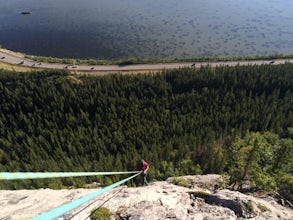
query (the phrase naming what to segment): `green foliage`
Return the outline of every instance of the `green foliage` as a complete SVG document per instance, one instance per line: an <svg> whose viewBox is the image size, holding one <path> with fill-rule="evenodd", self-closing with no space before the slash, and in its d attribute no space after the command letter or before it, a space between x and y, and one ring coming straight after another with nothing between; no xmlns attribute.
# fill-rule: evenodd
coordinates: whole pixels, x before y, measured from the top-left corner
<svg viewBox="0 0 293 220"><path fill-rule="evenodd" d="M288 134L289 138L291 138L292 140L293 136L293 128L291 127L289 128L288 129Z"/></svg>
<svg viewBox="0 0 293 220"><path fill-rule="evenodd" d="M221 177L218 182L218 188L221 189L225 189L227 188L229 184L230 178L228 175L221 175Z"/></svg>
<svg viewBox="0 0 293 220"><path fill-rule="evenodd" d="M185 159L179 162L179 168L180 172L179 175L190 174L190 175L194 175L201 174L201 169L199 164L194 164L194 162L190 159Z"/></svg>
<svg viewBox="0 0 293 220"><path fill-rule="evenodd" d="M277 178L278 191L282 197L286 199L292 203L293 203L293 176L288 174L283 174L283 175Z"/></svg>
<svg viewBox="0 0 293 220"><path fill-rule="evenodd" d="M258 209L262 212L265 212L269 211L270 213L271 210L265 206L261 204L257 203L257 205Z"/></svg>
<svg viewBox="0 0 293 220"><path fill-rule="evenodd" d="M241 181L254 179L255 185L263 186L270 181L268 174L283 173L291 163L290 131L287 127L293 127L293 64L276 65L222 67L213 68L203 67L199 69L187 68L168 70L155 74L121 75L108 75L99 77L74 75L74 82L68 72L58 71L48 71L23 74L0 70L0 171L118 171L133 170L138 159L143 158L150 163L149 180L154 178L160 180L173 176L193 174L220 173L230 172ZM81 186L86 183L95 182L106 184L120 180L125 176L109 176L107 180L99 177L65 178L58 181L50 180L35 182L22 181L12 182L0 182L0 187L4 189L70 186ZM247 137L243 136L249 131ZM261 184L263 178L265 183Z"/></svg>
<svg viewBox="0 0 293 220"><path fill-rule="evenodd" d="M291 139L281 139L274 147L274 161L272 165L272 171L275 172L286 172L290 169L292 168L293 160L293 140Z"/></svg>
<svg viewBox="0 0 293 220"><path fill-rule="evenodd" d="M170 161L168 162L163 160L159 162L157 167L152 167L150 171L150 172L154 172L154 175L157 179L162 180L166 178L167 177L175 176L179 176L179 171L178 169L174 167L174 165L172 161Z"/></svg>
<svg viewBox="0 0 293 220"><path fill-rule="evenodd" d="M60 178L56 178L50 181L52 182L49 184L49 188L54 189L61 189L63 186L62 182Z"/></svg>
<svg viewBox="0 0 293 220"><path fill-rule="evenodd" d="M69 64L77 64L100 65L107 65L111 64L120 65L145 64L154 63L165 63L188 62L218 62L222 61L222 62L242 60L261 60L284 59L288 59L293 57L293 54L271 54L267 55L243 56L223 56L225 57L218 56L198 57L190 58L186 58L178 59L180 58L172 59L147 59L131 58L123 60L108 60L86 59L74 59L50 57L38 56L25 55L26 58L40 62L56 63ZM1 44L0 47L1 49Z"/></svg>
<svg viewBox="0 0 293 220"><path fill-rule="evenodd" d="M274 134L264 133L266 134L261 134L257 132L252 132L254 133L249 133L242 139L238 137L235 142L232 143L230 150L229 173L231 177L232 182L237 183L240 189L244 181L248 180L253 188L257 188L269 190L274 190L276 186L274 179L269 171L269 169L273 162L273 154L272 147L276 144L278 139L276 139Z"/></svg>
<svg viewBox="0 0 293 220"><path fill-rule="evenodd" d="M104 182L103 180L102 185L107 186L113 184L113 183L110 177L106 176L104 179Z"/></svg>
<svg viewBox="0 0 293 220"><path fill-rule="evenodd" d="M101 207L97 209L92 211L90 217L91 220L111 220L112 212L111 214L110 210L104 207Z"/></svg>
<svg viewBox="0 0 293 220"><path fill-rule="evenodd" d="M258 132L252 132L245 134L247 135L243 138L238 137L231 145L230 149L229 173L231 176L231 183L233 183L241 188L244 181L249 181L252 188L263 189L269 191L276 190L278 187L277 181L278 175L286 173L292 168L293 158L293 143L292 139L281 139L275 134L269 132L265 132L262 134Z"/></svg>
<svg viewBox="0 0 293 220"><path fill-rule="evenodd" d="M189 187L187 188L191 187L191 183L187 180L184 178L178 177L174 177L173 179L172 177L171 183L176 185L184 187Z"/></svg>
<svg viewBox="0 0 293 220"><path fill-rule="evenodd" d="M268 191L272 191L277 189L276 180L275 182L275 177L270 174L272 173L268 172L255 170L253 175L250 180L251 184L251 188L252 187L256 189L262 189Z"/></svg>
<svg viewBox="0 0 293 220"><path fill-rule="evenodd" d="M211 194L207 193L208 192L198 191L192 191L187 193L189 193L189 194L194 196L196 198L197 197L205 199L207 199L211 197Z"/></svg>

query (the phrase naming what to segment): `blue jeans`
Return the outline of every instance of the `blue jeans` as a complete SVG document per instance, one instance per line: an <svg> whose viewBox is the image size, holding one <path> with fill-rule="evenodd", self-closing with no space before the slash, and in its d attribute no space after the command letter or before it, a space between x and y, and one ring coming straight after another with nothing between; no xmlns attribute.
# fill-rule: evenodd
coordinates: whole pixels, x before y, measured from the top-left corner
<svg viewBox="0 0 293 220"><path fill-rule="evenodd" d="M148 185L148 182L146 176L147 178L147 173L144 174L143 172L141 175L142 181L142 185Z"/></svg>

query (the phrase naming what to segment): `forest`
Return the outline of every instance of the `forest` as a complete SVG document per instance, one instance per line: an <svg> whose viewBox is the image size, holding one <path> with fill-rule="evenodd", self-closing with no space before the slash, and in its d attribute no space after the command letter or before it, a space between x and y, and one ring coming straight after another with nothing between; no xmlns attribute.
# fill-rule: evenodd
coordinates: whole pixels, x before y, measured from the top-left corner
<svg viewBox="0 0 293 220"><path fill-rule="evenodd" d="M144 158L150 165L149 180L163 180L171 176L216 173L230 175L230 184L241 188L243 183L249 180L252 187L258 189L281 190L292 195L293 181L292 176L287 173L293 166L293 65L288 63L281 65L240 66L232 67L225 66L214 68L208 67L165 70L157 73L139 74L114 74L102 76L75 75L65 71L51 71L20 73L0 70L0 172L57 171L121 171L134 170L137 160ZM104 178L98 177L68 178L38 180L0 181L0 189L9 189L49 187L54 188L68 186L80 187L87 183L95 181L105 185L126 177L120 176L108 176Z"/></svg>

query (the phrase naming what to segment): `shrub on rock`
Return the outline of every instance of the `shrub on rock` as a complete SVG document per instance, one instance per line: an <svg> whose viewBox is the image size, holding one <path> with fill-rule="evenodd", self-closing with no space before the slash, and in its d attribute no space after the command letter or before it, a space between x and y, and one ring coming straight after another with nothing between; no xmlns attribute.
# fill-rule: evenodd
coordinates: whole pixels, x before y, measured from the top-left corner
<svg viewBox="0 0 293 220"><path fill-rule="evenodd" d="M110 210L104 207L103 207L96 209L91 212L90 219L93 220L111 220L112 212L111 214Z"/></svg>

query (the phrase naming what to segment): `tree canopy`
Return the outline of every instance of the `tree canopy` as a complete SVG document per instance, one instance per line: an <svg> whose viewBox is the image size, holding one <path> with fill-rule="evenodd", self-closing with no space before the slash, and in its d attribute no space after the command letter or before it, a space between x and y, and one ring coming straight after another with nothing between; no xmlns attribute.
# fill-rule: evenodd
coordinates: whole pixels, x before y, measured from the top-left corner
<svg viewBox="0 0 293 220"><path fill-rule="evenodd" d="M270 183L271 173L285 173L292 165L293 95L293 64L276 65L246 66L228 67L224 66L215 68L205 67L198 69L186 68L146 74L117 74L101 76L72 75L68 72L58 71L50 71L26 73L15 73L0 69L0 171L12 172L23 171L117 171L133 170L138 159L143 158L150 163L150 178L164 179L170 176L205 173L230 173L236 182L241 183L248 179L253 179L255 184L266 184L260 181L266 179ZM114 176L105 180L99 177L58 179L54 180L32 181L0 182L0 188L42 187L47 186L75 185L80 186L87 181L116 182L120 177Z"/></svg>

